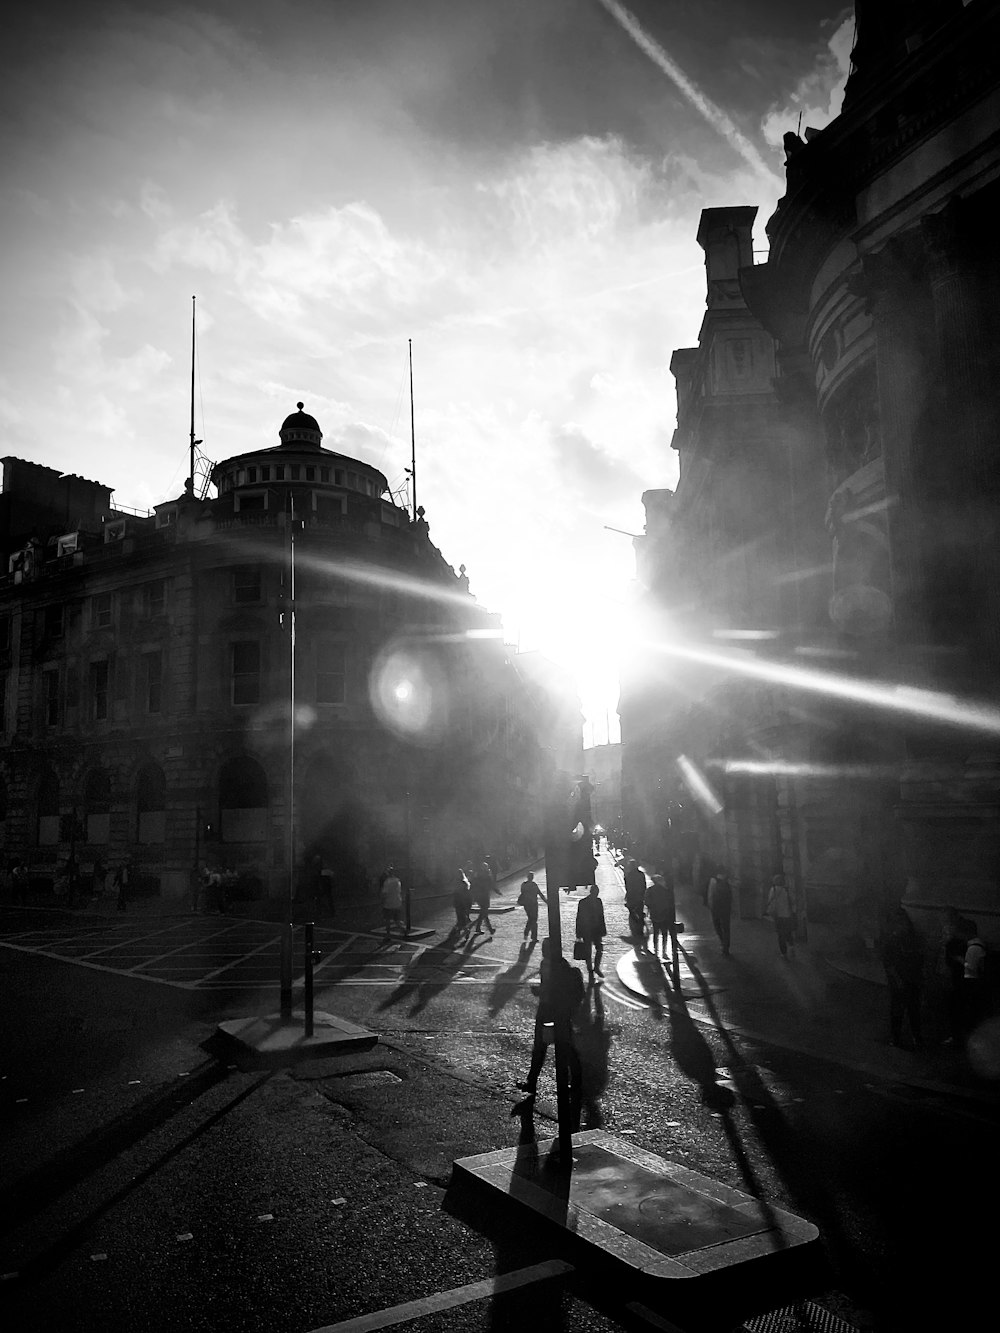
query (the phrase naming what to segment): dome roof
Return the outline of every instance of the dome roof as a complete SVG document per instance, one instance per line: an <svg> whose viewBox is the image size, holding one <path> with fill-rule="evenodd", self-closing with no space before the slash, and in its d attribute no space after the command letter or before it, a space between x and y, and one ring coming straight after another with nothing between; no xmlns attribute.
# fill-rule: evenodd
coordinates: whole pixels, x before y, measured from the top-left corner
<svg viewBox="0 0 1000 1333"><path fill-rule="evenodd" d="M300 401L297 405L298 411L289 415L283 422L279 432L280 439L283 446L292 445L299 447L305 444L320 447L322 439L322 432L316 419L303 411L304 404Z"/></svg>

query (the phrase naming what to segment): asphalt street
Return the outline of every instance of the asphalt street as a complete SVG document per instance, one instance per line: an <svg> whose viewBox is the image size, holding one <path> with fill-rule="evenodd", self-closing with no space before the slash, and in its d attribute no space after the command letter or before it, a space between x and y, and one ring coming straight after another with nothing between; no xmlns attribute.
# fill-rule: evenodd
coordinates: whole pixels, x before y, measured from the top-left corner
<svg viewBox="0 0 1000 1333"><path fill-rule="evenodd" d="M498 1234L488 1218L459 1221L443 1207L453 1159L515 1144L523 1127L511 1113L530 1047L539 949L526 948L514 884L498 899L497 934L467 941L447 936L450 911L443 904L429 940L385 943L376 932L345 923L318 930L317 1005L380 1033L379 1045L363 1055L311 1062L284 1072L242 1068L211 1037L220 1018L267 1011L275 1003L276 930L266 923L213 917L155 921L9 911L0 922L5 1005L0 1082L3 1254L0 1293L15 1329L263 1329L303 1333L390 1310L375 1327L611 1329L636 1325L625 1310L629 1292L593 1291L583 1275L533 1276L552 1257L533 1234ZM610 932L604 985L591 989L578 1037L585 1074L584 1127L601 1127L749 1193L759 1193L821 1226L832 1276L817 1302L863 1328L946 1327L956 1274L984 1271L989 1246L968 1191L991 1198L996 1120L990 1108L913 1090L916 1085L747 1036L747 1026L712 1018L736 1007L715 945L692 906L682 959L682 1006L645 1002L619 981L613 964L629 952L618 870L605 854L599 872ZM535 1131L551 1136L553 1080L548 1068L542 1077ZM577 898L561 894L564 939L572 938ZM509 1291L494 1293L497 1273L511 1274Z"/></svg>

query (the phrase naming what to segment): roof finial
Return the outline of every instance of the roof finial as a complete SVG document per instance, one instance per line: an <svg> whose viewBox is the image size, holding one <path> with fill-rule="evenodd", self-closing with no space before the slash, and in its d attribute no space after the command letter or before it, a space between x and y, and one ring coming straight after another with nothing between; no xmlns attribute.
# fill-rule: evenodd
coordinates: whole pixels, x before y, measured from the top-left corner
<svg viewBox="0 0 1000 1333"><path fill-rule="evenodd" d="M302 411L304 407L304 403L300 401L296 405L299 411Z"/></svg>

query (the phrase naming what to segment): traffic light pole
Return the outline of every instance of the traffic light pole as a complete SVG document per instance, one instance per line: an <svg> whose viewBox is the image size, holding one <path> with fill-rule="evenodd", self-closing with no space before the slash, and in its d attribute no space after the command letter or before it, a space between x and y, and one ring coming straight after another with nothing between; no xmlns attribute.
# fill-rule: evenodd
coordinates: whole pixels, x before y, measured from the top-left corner
<svg viewBox="0 0 1000 1333"><path fill-rule="evenodd" d="M545 842L546 890L550 978L559 966L562 958L561 923L559 894L563 887L570 887L569 880L572 862L570 852L572 827L569 823L571 780L568 774L557 772L554 776L546 815ZM571 1170L573 1125L570 1091L568 1042L572 1040L572 1034L565 1023L556 1022L554 1033L559 1159L560 1169Z"/></svg>

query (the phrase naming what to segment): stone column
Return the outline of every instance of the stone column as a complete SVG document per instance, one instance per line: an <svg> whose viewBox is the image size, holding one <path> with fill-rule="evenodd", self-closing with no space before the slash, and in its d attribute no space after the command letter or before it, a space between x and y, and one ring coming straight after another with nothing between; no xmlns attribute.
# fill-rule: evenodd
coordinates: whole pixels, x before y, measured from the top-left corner
<svg viewBox="0 0 1000 1333"><path fill-rule="evenodd" d="M995 547L997 542L994 414L991 410L994 386L986 383L978 354L981 340L973 272L963 226L963 204L955 198L942 210L921 220L932 303L941 401L934 473L942 502L941 527L949 547L954 550L956 568L967 570L970 577L962 579L969 597L975 599L969 620L969 636L975 643L972 659L987 667L981 683L991 689L1000 655L1000 614L995 593L1000 570Z"/></svg>
<svg viewBox="0 0 1000 1333"><path fill-rule="evenodd" d="M862 273L853 285L866 299L876 332L877 390L888 509L894 626L900 647L927 643L927 628L922 601L924 581L923 552L925 495L920 469L920 436L930 415L931 378L926 346L928 303L926 284L918 277L919 238L911 233L889 242L882 250L862 256Z"/></svg>

